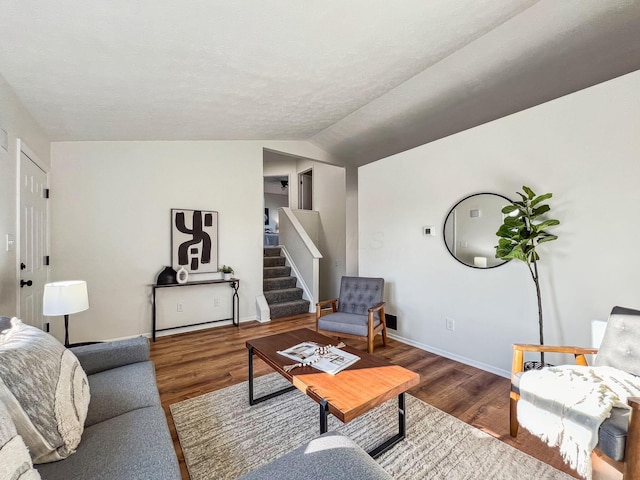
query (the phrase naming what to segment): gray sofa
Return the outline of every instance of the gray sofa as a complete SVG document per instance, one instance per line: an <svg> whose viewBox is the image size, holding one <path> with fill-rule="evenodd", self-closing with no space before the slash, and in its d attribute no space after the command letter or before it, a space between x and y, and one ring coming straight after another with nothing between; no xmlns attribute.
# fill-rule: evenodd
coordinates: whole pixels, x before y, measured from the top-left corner
<svg viewBox="0 0 640 480"><path fill-rule="evenodd" d="M134 339L89 345L72 348L88 376L91 398L81 442L76 452L64 460L35 466L44 480L99 479L103 480L140 479L181 479L180 470L156 384L154 364L150 361L148 340L142 336Z"/></svg>
<svg viewBox="0 0 640 480"><path fill-rule="evenodd" d="M181 478L178 462L164 412L162 408L156 383L154 366L150 359L149 342L145 337L140 338L81 346L72 349L87 374L91 396L83 434L76 452L63 460L34 465L43 480L85 480L89 479L112 480L132 479L165 480ZM0 330L9 327L9 318L0 316Z"/></svg>

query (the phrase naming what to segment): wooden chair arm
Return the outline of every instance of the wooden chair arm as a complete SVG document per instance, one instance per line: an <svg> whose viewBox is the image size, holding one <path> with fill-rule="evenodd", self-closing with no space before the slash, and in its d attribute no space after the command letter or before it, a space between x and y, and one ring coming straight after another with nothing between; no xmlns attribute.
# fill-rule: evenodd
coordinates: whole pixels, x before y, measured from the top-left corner
<svg viewBox="0 0 640 480"><path fill-rule="evenodd" d="M630 405L632 409L640 409L640 397L628 397L627 399L629 407Z"/></svg>
<svg viewBox="0 0 640 480"><path fill-rule="evenodd" d="M334 298L334 299L327 300L316 303L316 307L318 308L322 308L323 307L330 304L334 304L334 308L337 303L339 299L338 298Z"/></svg>
<svg viewBox="0 0 640 480"><path fill-rule="evenodd" d="M599 349L592 348L573 346L540 345L534 344L513 344L513 349L518 350L532 352L536 352L567 353L576 355L593 354L597 353Z"/></svg>
<svg viewBox="0 0 640 480"><path fill-rule="evenodd" d="M380 303L368 309L368 312L371 313L378 311L379 311L385 306L385 302L380 302Z"/></svg>
<svg viewBox="0 0 640 480"><path fill-rule="evenodd" d="M599 350L595 348L591 348L572 346L538 345L534 344L513 344L512 374L515 373L522 372L524 367L524 352L541 352L574 354L576 364L587 366L585 355L590 354L596 354Z"/></svg>

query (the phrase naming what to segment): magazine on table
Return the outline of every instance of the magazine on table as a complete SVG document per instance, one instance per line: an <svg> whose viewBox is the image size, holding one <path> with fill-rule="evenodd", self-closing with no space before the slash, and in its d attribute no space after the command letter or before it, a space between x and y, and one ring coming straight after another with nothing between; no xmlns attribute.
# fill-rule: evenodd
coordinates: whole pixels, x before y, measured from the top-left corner
<svg viewBox="0 0 640 480"><path fill-rule="evenodd" d="M323 346L313 342L303 342L299 344L282 351L278 351L279 354L302 364L311 366L322 371L333 375L348 367L360 359L360 357L344 351L336 347L331 346L326 354L318 355L317 350Z"/></svg>

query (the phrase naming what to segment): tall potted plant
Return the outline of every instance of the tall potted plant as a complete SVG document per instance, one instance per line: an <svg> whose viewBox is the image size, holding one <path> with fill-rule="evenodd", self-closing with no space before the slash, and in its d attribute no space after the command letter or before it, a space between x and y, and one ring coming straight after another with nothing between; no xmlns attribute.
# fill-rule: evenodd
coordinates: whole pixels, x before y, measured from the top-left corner
<svg viewBox="0 0 640 480"><path fill-rule="evenodd" d="M499 238L496 248L496 257L505 260L516 259L525 262L529 270L535 287L537 298L540 345L544 344L542 302L538 267L537 263L540 259L538 248L541 244L556 240L557 236L547 232L546 229L560 224L559 220L539 218L550 212L550 206L542 202L552 197L551 192L537 196L528 186L522 186L523 192L515 192L521 197L521 201L516 201L502 209L502 213L505 214L504 221L496 234ZM544 367L544 353L541 353L541 363Z"/></svg>

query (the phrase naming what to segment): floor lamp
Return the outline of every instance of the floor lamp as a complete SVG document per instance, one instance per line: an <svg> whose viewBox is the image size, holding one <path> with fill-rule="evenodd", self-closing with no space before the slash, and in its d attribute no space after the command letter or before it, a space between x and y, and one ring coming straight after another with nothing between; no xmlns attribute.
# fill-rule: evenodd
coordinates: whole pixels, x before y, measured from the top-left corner
<svg viewBox="0 0 640 480"><path fill-rule="evenodd" d="M69 347L69 338L68 325L69 315L75 313L83 311L89 308L88 300L87 285L85 281L64 281L45 284L43 300L43 314L46 316L55 316L64 315L65 323L65 338L64 343L65 347Z"/></svg>

